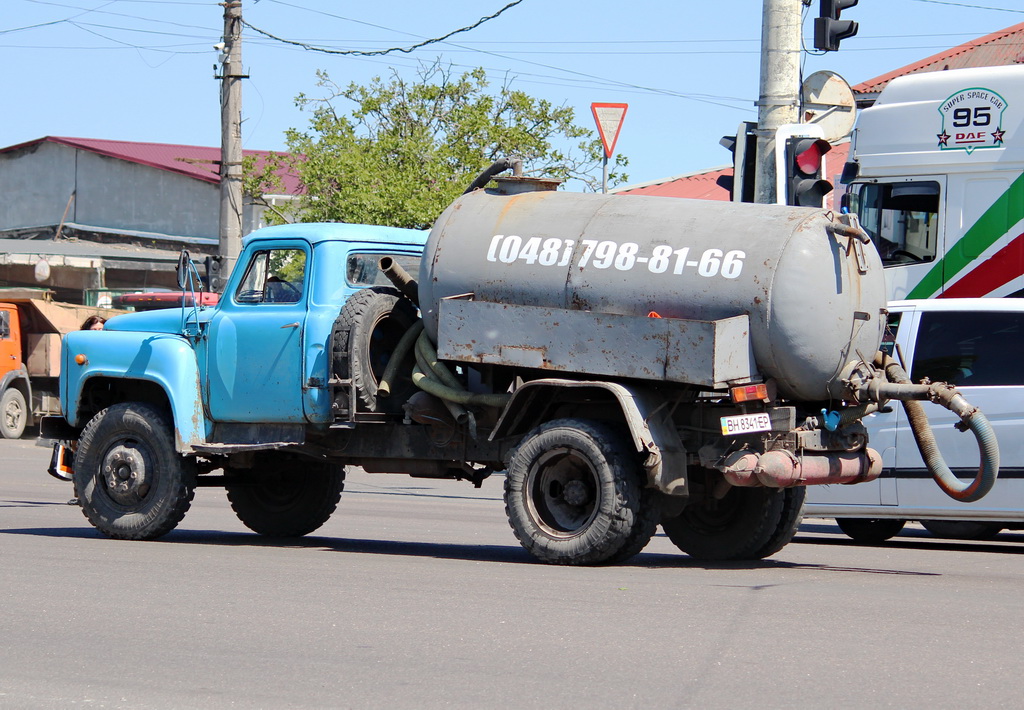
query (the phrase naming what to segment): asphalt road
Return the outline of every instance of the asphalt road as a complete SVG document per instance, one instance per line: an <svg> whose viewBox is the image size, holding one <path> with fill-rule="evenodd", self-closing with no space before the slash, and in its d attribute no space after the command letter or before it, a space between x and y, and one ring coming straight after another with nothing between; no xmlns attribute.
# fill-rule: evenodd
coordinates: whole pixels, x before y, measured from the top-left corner
<svg viewBox="0 0 1024 710"><path fill-rule="evenodd" d="M1021 650L1024 534L1004 533L994 542L962 544L936 540L914 527L882 548L855 545L828 521L806 521L795 541L767 561L741 564L702 564L680 553L660 533L642 554L623 566L565 569L534 563L518 545L505 520L498 478L475 490L469 484L360 473L351 475L338 513L315 535L294 541L267 540L250 533L234 518L222 490L201 488L182 526L158 542L126 542L103 539L68 500L71 487L44 474L49 452L24 441L0 441L0 708L762 708L886 707L917 708L1016 707L1022 702L1017 658Z"/></svg>

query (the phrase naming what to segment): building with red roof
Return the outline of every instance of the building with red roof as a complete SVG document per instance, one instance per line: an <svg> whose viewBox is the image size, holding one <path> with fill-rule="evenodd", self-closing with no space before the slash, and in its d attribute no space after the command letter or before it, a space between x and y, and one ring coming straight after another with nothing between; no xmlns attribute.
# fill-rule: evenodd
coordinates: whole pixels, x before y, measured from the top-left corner
<svg viewBox="0 0 1024 710"><path fill-rule="evenodd" d="M91 290L173 285L176 254L184 246L198 258L218 252L220 196L220 149L212 147L49 136L0 149L0 193L7 197L0 204L0 285L32 285L35 272L52 274L43 285L58 291L58 297L77 302L76 294ZM292 199L301 191L297 176L281 172L282 194L266 198L280 205ZM262 226L264 206L247 201L243 210L243 234ZM259 163L270 155L267 151L243 151ZM96 257L84 265L82 247L89 244ZM37 272L34 265L44 259L51 267Z"/></svg>

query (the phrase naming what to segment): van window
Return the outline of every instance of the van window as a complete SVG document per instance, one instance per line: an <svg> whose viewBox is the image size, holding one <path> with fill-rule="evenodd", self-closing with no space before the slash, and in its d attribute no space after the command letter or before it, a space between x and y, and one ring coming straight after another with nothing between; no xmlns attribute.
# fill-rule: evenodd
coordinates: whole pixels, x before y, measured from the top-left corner
<svg viewBox="0 0 1024 710"><path fill-rule="evenodd" d="M849 201L851 210L857 213L862 226L870 236L882 258L884 267L929 262L935 259L938 240L938 218L940 199L940 187L938 182L932 181L891 183L864 183L851 185Z"/></svg>
<svg viewBox="0 0 1024 710"><path fill-rule="evenodd" d="M895 357L894 353L895 351L896 337L903 312L897 311L888 314L886 326L880 348L880 350L889 355Z"/></svg>
<svg viewBox="0 0 1024 710"><path fill-rule="evenodd" d="M923 312L918 332L911 378L915 383L926 377L934 381L942 381L959 386L1003 386L1024 385L1024 361L1020 354L1024 345L1024 313L986 312Z"/></svg>

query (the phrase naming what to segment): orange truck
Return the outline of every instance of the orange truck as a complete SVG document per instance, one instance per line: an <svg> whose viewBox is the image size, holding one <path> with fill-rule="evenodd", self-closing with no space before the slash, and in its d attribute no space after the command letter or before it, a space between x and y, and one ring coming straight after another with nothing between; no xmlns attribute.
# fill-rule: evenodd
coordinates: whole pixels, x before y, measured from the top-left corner
<svg viewBox="0 0 1024 710"><path fill-rule="evenodd" d="M78 329L88 316L98 314L108 317L121 312L57 302L52 299L53 292L40 289L0 288L0 436L11 439L22 437L27 426L32 426L40 416L60 413L58 385L59 381L61 338L67 332Z"/></svg>

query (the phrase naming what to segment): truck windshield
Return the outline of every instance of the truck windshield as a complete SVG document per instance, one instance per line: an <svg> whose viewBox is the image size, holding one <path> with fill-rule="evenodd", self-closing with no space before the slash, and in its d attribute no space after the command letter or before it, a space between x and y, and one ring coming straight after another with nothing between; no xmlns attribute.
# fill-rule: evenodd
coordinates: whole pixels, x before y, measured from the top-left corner
<svg viewBox="0 0 1024 710"><path fill-rule="evenodd" d="M881 256L884 267L929 262L935 260L938 238L939 184L933 181L891 183L863 183L852 186L850 193L850 209L859 216L861 224L870 236Z"/></svg>

